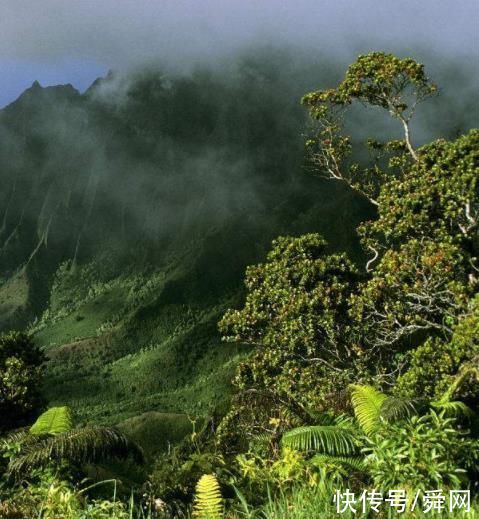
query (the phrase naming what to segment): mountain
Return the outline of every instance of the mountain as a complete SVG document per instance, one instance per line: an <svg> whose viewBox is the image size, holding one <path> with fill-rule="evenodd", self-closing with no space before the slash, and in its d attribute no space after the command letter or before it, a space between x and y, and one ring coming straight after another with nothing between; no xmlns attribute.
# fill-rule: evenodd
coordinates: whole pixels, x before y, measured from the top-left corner
<svg viewBox="0 0 479 519"><path fill-rule="evenodd" d="M162 447L184 435L191 426L187 415L202 416L223 410L231 394L230 379L239 360L248 353L247 349L222 343L215 325L226 308L241 304L245 266L263 260L272 240L278 235L320 231L334 250L347 250L354 259L358 257L355 226L371 213L364 203L337 185L319 180L305 171L302 139L306 122L299 101L301 94L317 85L319 71L312 72L306 64L270 55L240 59L225 70L201 70L172 78L152 69L125 76L111 74L97 81L82 95L70 85L43 88L36 82L0 114L0 329L28 328L48 355L45 391L50 405L70 405L81 421L121 425L150 448L152 437Z"/></svg>

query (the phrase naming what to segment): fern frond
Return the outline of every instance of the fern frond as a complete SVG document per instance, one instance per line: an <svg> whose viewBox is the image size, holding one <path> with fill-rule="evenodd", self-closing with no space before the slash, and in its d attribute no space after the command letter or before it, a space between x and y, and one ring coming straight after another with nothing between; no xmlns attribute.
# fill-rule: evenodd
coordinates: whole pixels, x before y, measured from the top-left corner
<svg viewBox="0 0 479 519"><path fill-rule="evenodd" d="M368 385L350 385L351 399L357 421L364 432L368 435L372 434L377 428L380 422L381 410L383 404L387 397L373 387Z"/></svg>
<svg viewBox="0 0 479 519"><path fill-rule="evenodd" d="M198 519L220 519L222 516L223 506L223 502L218 481L215 475L211 474L206 474L201 477L196 486L196 492L194 504L193 516Z"/></svg>
<svg viewBox="0 0 479 519"><path fill-rule="evenodd" d="M325 454L316 454L311 460L315 465L322 466L327 466L340 467L357 472L364 472L365 470L364 458L357 456L333 456Z"/></svg>
<svg viewBox="0 0 479 519"><path fill-rule="evenodd" d="M299 427L286 432L283 436L281 441L284 446L303 451L310 451L314 450L323 453L333 455L350 455L356 452L358 443L357 432L355 429L349 426L329 425L319 425L317 426L309 426Z"/></svg>
<svg viewBox="0 0 479 519"><path fill-rule="evenodd" d="M19 443L21 444L27 441L28 441L31 436L29 432L28 428L22 428L24 429L17 430L9 434L4 440L8 443Z"/></svg>
<svg viewBox="0 0 479 519"><path fill-rule="evenodd" d="M431 406L435 409L443 412L444 416L453 418L464 417L470 418L476 415L475 414L474 411L462 401L441 401L432 402Z"/></svg>
<svg viewBox="0 0 479 519"><path fill-rule="evenodd" d="M52 407L42 414L30 428L30 433L33 435L53 435L66 432L71 430L73 426L71 411L68 407L64 406L65 407Z"/></svg>
<svg viewBox="0 0 479 519"><path fill-rule="evenodd" d="M393 421L411 417L412 415L417 414L417 410L415 404L411 399L396 397L388 396L383 402L380 409L380 416L387 421Z"/></svg>
<svg viewBox="0 0 479 519"><path fill-rule="evenodd" d="M93 463L112 458L125 459L131 455L140 464L143 460L143 454L140 448L122 433L113 428L99 427L87 427L70 431L61 434L44 436L30 436L37 441L29 441L25 443L19 456L11 461L9 468L10 473L18 475L39 467L44 467L52 462L59 462L63 460L76 464Z"/></svg>

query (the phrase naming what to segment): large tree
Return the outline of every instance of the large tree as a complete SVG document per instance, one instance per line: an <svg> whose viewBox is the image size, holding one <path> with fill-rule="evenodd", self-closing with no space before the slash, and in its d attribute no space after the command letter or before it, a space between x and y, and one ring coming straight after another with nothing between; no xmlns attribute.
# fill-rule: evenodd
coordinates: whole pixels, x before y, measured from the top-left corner
<svg viewBox="0 0 479 519"><path fill-rule="evenodd" d="M465 348L463 338L474 322L475 306L471 307L471 299L478 290L479 220L479 130L473 130L454 141L439 140L416 149L413 144L410 122L418 104L438 90L425 74L424 67L410 58L401 59L389 54L372 53L361 57L347 70L345 79L337 88L308 93L303 100L316 124L316 130L306 143L311 163L319 175L340 182L368 200L376 208L377 218L362 224L358 230L368 261L356 267L342 254L329 255L320 236L314 235L281 239L275 242L265 264L249 268L246 277L247 296L243 309L229 311L220 323L225 339L256 346L250 358L240 366L236 380L240 396L256 391L269 394L262 418L263 426L283 408L298 412L298 406L307 413L326 406L340 408L339 394L353 381L373 382L380 386L394 385L400 376L398 391L409 394L425 389L432 397L436 384L443 390L465 363L469 365L478 351ZM355 102L386 110L403 127L404 139L384 142L367 141L374 158L373 165L356 162L351 138L343 134L343 121L348 107ZM437 358L450 354L455 359L442 370L430 370L422 386L418 376L418 365L425 359L434 358L436 344ZM248 412L248 405L237 404L230 415L238 425L238 415Z"/></svg>

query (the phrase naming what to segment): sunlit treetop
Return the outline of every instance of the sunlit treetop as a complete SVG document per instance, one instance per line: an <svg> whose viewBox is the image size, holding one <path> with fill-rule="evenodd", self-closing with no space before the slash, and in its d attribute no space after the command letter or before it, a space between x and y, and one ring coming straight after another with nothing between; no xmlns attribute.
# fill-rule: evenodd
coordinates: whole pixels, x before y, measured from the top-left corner
<svg viewBox="0 0 479 519"><path fill-rule="evenodd" d="M352 151L349 137L342 134L342 115L346 107L357 101L367 106L377 107L387 110L392 117L400 121L404 132L404 148L415 162L418 158L411 139L410 122L419 103L437 92L437 86L425 75L424 66L411 58L402 59L390 54L379 52L373 52L359 57L347 70L344 80L335 88L311 92L302 97L302 102L309 110L312 119L318 123L319 129L318 133L306 142L313 164L329 178L342 181L377 205L377 186L381 181L381 171L364 171L358 175L358 171L348 166L345 161ZM371 175L375 178L372 182Z"/></svg>
<svg viewBox="0 0 479 519"><path fill-rule="evenodd" d="M335 105L345 105L350 104L355 100L368 104L386 109L394 116L409 118L411 114L406 114L407 110L412 111L417 103L434 94L437 90L436 85L432 83L425 73L423 65L410 58L401 59L393 55L380 52L375 52L359 56L356 62L350 65L342 82L336 89L321 90L306 94L301 101L309 107L313 116L322 117L328 108L328 103Z"/></svg>

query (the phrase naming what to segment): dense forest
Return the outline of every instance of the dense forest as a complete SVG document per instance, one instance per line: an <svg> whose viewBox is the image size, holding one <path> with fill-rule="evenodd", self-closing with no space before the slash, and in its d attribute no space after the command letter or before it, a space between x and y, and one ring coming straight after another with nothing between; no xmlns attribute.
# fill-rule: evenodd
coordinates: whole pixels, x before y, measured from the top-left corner
<svg viewBox="0 0 479 519"><path fill-rule="evenodd" d="M443 92L418 61L378 51L361 55L345 71L333 64L270 49L241 57L224 70L199 69L189 75L168 75L151 68L125 76L111 72L81 94L70 85L45 88L36 83L0 113L0 449L0 516L7 518L257 518L473 516L478 513L477 488L479 477L479 138L473 100L462 99L451 69L443 70Z"/></svg>

